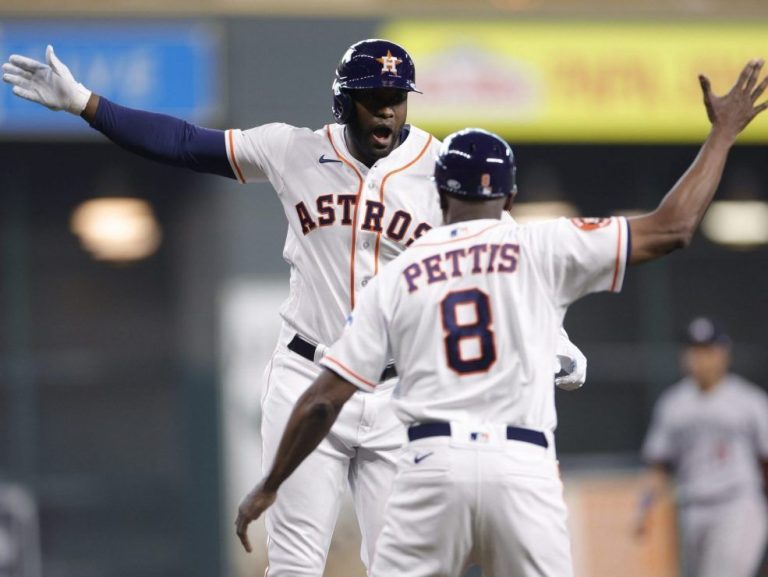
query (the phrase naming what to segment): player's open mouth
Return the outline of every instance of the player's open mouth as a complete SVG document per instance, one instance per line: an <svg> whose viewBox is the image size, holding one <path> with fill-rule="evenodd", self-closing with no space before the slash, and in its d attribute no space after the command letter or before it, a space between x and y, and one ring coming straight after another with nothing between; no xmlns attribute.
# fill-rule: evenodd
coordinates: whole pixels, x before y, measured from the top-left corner
<svg viewBox="0 0 768 577"><path fill-rule="evenodd" d="M381 125L383 126L376 126L371 133L374 146L384 148L390 146L392 139L393 131L390 127Z"/></svg>

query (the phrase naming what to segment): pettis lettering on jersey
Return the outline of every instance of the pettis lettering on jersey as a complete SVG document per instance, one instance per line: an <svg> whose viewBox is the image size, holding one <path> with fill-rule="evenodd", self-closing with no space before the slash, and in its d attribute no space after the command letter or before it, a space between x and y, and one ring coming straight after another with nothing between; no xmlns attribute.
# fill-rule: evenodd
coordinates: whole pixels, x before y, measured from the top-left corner
<svg viewBox="0 0 768 577"><path fill-rule="evenodd" d="M409 292L417 291L422 283L431 284L459 277L491 273L510 273L516 270L520 249L519 245L510 243L499 244L493 243L479 243L468 247L449 250L425 257L405 268L402 273Z"/></svg>

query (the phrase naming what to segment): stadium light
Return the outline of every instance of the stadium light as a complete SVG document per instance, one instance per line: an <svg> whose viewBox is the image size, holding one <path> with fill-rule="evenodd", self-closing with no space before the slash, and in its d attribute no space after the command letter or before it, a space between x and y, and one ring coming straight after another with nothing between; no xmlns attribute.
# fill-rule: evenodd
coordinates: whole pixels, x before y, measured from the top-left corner
<svg viewBox="0 0 768 577"><path fill-rule="evenodd" d="M514 203L510 212L516 221L522 224L546 220L551 220L560 217L573 218L580 215L575 205L564 201L545 201L543 202L528 202Z"/></svg>
<svg viewBox="0 0 768 577"><path fill-rule="evenodd" d="M702 223L702 231L706 237L714 242L736 248L751 248L761 245L768 244L768 202L757 200L721 200L712 203Z"/></svg>
<svg viewBox="0 0 768 577"><path fill-rule="evenodd" d="M79 239L81 244L95 259L113 262L127 262L143 259L154 253L160 245L161 232L151 206L143 199L122 197L109 197L88 200L79 205L73 212L70 223L70 229Z"/></svg>

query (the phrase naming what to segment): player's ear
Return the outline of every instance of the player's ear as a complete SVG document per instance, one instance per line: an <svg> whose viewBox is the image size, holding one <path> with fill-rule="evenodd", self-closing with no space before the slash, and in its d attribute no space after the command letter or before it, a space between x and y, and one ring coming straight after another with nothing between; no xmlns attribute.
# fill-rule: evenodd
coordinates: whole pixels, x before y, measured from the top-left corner
<svg viewBox="0 0 768 577"><path fill-rule="evenodd" d="M442 211L446 211L448 207L448 204L446 194L442 191L438 191L439 193L440 203L440 207Z"/></svg>
<svg viewBox="0 0 768 577"><path fill-rule="evenodd" d="M349 125L357 125L357 100L355 97L355 91L349 91L346 93L348 97L347 100L348 111L346 115L345 123Z"/></svg>
<svg viewBox="0 0 768 577"><path fill-rule="evenodd" d="M517 188L518 187L514 186L512 192L510 195L506 197L505 205L504 206L504 210L509 211L510 211L517 193Z"/></svg>

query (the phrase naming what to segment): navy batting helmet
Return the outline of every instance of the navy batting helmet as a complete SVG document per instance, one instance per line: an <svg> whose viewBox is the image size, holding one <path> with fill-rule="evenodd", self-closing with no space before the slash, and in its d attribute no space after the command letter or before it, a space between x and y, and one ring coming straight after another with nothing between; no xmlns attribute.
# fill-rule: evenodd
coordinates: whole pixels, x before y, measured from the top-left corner
<svg viewBox="0 0 768 577"><path fill-rule="evenodd" d="M393 88L418 92L415 83L415 66L409 54L400 46L390 41L378 39L368 39L353 44L344 55L338 65L332 87L333 97L332 111L337 123L344 124L350 120L353 108L349 91L362 89Z"/></svg>
<svg viewBox="0 0 768 577"><path fill-rule="evenodd" d="M434 180L439 190L461 198L485 200L516 194L515 174L516 170L513 152L508 144L497 135L481 129L465 129L448 136L443 143L436 161Z"/></svg>

